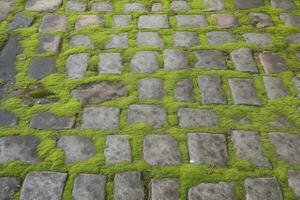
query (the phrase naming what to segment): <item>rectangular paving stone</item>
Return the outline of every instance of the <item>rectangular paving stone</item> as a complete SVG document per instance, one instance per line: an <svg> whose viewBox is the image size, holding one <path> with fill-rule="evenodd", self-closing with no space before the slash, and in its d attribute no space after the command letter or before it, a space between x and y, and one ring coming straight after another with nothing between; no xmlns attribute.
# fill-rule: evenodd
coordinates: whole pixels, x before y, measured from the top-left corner
<svg viewBox="0 0 300 200"><path fill-rule="evenodd" d="M138 28L141 29L146 29L163 28L169 28L169 23L168 16L166 15L150 14L152 15L141 15L138 20Z"/></svg>
<svg viewBox="0 0 300 200"><path fill-rule="evenodd" d="M106 144L104 154L106 158L106 163L107 165L111 165L116 164L122 162L131 162L131 147L127 136L125 135L110 135L106 137Z"/></svg>
<svg viewBox="0 0 300 200"><path fill-rule="evenodd" d="M299 15L295 15L290 13L282 13L281 15L280 13L280 18L282 22L283 23L285 24L283 25L289 26L293 26L300 27L300 17Z"/></svg>
<svg viewBox="0 0 300 200"><path fill-rule="evenodd" d="M37 57L33 58L30 64L28 74L27 72L27 76L37 80L40 80L53 73L56 72L56 61L55 57Z"/></svg>
<svg viewBox="0 0 300 200"><path fill-rule="evenodd" d="M198 79L199 86L201 89L201 94L202 98L201 99L202 104L226 104L227 100L221 84L222 84L221 79L219 76L215 75L212 75L208 76L199 76Z"/></svg>
<svg viewBox="0 0 300 200"><path fill-rule="evenodd" d="M9 13L11 6L14 2L14 0L0 0L0 21L5 20L7 17Z"/></svg>
<svg viewBox="0 0 300 200"><path fill-rule="evenodd" d="M131 23L132 20L132 16L130 15L115 15L113 16L114 24L115 24L113 28L121 28L127 26Z"/></svg>
<svg viewBox="0 0 300 200"><path fill-rule="evenodd" d="M198 127L202 127L200 126L207 127L217 126L219 122L219 120L215 113L214 113L211 111L202 109L184 108L179 108L177 113L179 120L179 125L181 128Z"/></svg>
<svg viewBox="0 0 300 200"><path fill-rule="evenodd" d="M0 127L12 127L17 125L19 120L16 115L15 113L5 110L0 110Z"/></svg>
<svg viewBox="0 0 300 200"><path fill-rule="evenodd" d="M37 53L41 53L52 52L58 53L59 51L60 46L61 42L61 36L57 35L50 35L42 34L39 39L40 41L39 48L37 49Z"/></svg>
<svg viewBox="0 0 300 200"><path fill-rule="evenodd" d="M137 2L133 2L131 3L126 3L124 6L124 12L127 13L135 12L140 11L145 11L146 13L147 9L147 8L144 3Z"/></svg>
<svg viewBox="0 0 300 200"><path fill-rule="evenodd" d="M107 49L124 48L128 47L128 33L122 33L118 34L112 34L111 36L111 40L106 44L104 48Z"/></svg>
<svg viewBox="0 0 300 200"><path fill-rule="evenodd" d="M294 0L271 0L271 5L276 8L279 8L288 10L292 10L297 8L295 4L294 5Z"/></svg>
<svg viewBox="0 0 300 200"><path fill-rule="evenodd" d="M252 79L245 79L237 78L233 78L228 80L232 95L234 103L236 104L245 105L250 105L259 106L261 105L261 101L258 99L254 85L254 83Z"/></svg>
<svg viewBox="0 0 300 200"><path fill-rule="evenodd" d="M174 91L174 95L176 99L176 101L183 102L194 102L195 100L194 95L194 91L193 82L191 80L187 79L183 79L181 80L180 80L176 83L176 87Z"/></svg>
<svg viewBox="0 0 300 200"><path fill-rule="evenodd" d="M272 77L264 76L263 78L265 87L267 94L268 98L271 99L281 98L289 96L289 94L283 83L281 79L276 77Z"/></svg>
<svg viewBox="0 0 300 200"><path fill-rule="evenodd" d="M266 45L264 46L271 45L273 44L273 42L269 36L269 34L263 33L245 33L247 34L243 34L243 36L246 42L250 44L260 45L261 46Z"/></svg>
<svg viewBox="0 0 300 200"><path fill-rule="evenodd" d="M92 6L91 10L94 11L106 12L110 12L113 11L113 5L112 3L107 1L108 2L104 2L105 1L101 2L96 2L92 4Z"/></svg>
<svg viewBox="0 0 300 200"><path fill-rule="evenodd" d="M205 34L207 38L209 44L212 45L219 45L227 43L231 43L236 41L236 36L231 33L224 31L210 31L212 32L208 32Z"/></svg>
<svg viewBox="0 0 300 200"><path fill-rule="evenodd" d="M84 77L86 73L86 71L88 67L88 61L90 57L90 54L86 53L82 53L78 54L73 54L69 56L66 63L66 67L68 78L69 79L75 79Z"/></svg>
<svg viewBox="0 0 300 200"><path fill-rule="evenodd" d="M237 17L231 14L227 14L225 13L223 14L213 14L212 17L214 17L216 19L218 26L218 27L223 28L231 28L238 27L239 25L239 23Z"/></svg>
<svg viewBox="0 0 300 200"><path fill-rule="evenodd" d="M52 129L56 130L63 129L72 129L75 124L75 117L73 116L69 117L61 116L57 116L50 112L40 112L42 113L38 113L33 116L30 122L30 126L31 128L40 129Z"/></svg>
<svg viewBox="0 0 300 200"><path fill-rule="evenodd" d="M78 18L80 19L75 23L75 29L78 30L88 27L92 26L101 25L102 25L104 21L103 16L93 15L82 15Z"/></svg>
<svg viewBox="0 0 300 200"><path fill-rule="evenodd" d="M176 22L176 26L179 27L207 27L208 25L208 23L204 15L177 15L175 16Z"/></svg>
<svg viewBox="0 0 300 200"><path fill-rule="evenodd" d="M86 11L87 6L86 2L82 2L77 0L74 1L72 0L67 2L65 10L67 11L80 12Z"/></svg>
<svg viewBox="0 0 300 200"><path fill-rule="evenodd" d="M164 61L164 69L169 70L177 70L187 68L188 64L188 58L187 53L181 50L173 49L166 49L163 51Z"/></svg>
<svg viewBox="0 0 300 200"><path fill-rule="evenodd" d="M246 0L234 0L234 2L239 9L247 9L259 7L264 6L264 1L262 0L250 0L252 1Z"/></svg>
<svg viewBox="0 0 300 200"><path fill-rule="evenodd" d="M165 95L163 80L156 78L142 78L144 79L139 79L137 87L139 95L139 99L141 100L154 99L158 100L162 99Z"/></svg>
<svg viewBox="0 0 300 200"><path fill-rule="evenodd" d="M164 42L160 36L157 32L138 32L137 35L137 44L139 47L148 46L156 46L160 47L164 46Z"/></svg>
<svg viewBox="0 0 300 200"><path fill-rule="evenodd" d="M289 170L288 173L288 183L289 185L293 190L298 198L300 198L300 171L294 170Z"/></svg>
<svg viewBox="0 0 300 200"><path fill-rule="evenodd" d="M181 47L190 47L195 46L199 44L199 34L197 32L185 31L176 31L173 35L174 46Z"/></svg>
<svg viewBox="0 0 300 200"><path fill-rule="evenodd" d="M208 5L208 8L205 9L205 11L217 11L225 9L225 5L223 0L204 0L203 2Z"/></svg>
<svg viewBox="0 0 300 200"><path fill-rule="evenodd" d="M57 10L61 5L63 1L61 0L50 0L52 1L46 0L27 0L26 3L26 7L25 5L26 10L30 11L41 12L53 12Z"/></svg>
<svg viewBox="0 0 300 200"><path fill-rule="evenodd" d="M43 17L41 27L40 25L39 32L62 31L66 31L67 25L67 20L66 16L47 15Z"/></svg>
<svg viewBox="0 0 300 200"><path fill-rule="evenodd" d="M250 13L249 15L252 19L253 23L253 27L254 26L257 28L262 28L272 26L274 25L273 19L268 15L264 13Z"/></svg>
<svg viewBox="0 0 300 200"><path fill-rule="evenodd" d="M198 51L194 52L195 57L196 55L197 61L195 64L195 67L198 68L202 68L212 70L216 70L218 69L223 70L227 69L226 62L226 57L224 53L220 51L216 50L200 50L202 51Z"/></svg>
<svg viewBox="0 0 300 200"><path fill-rule="evenodd" d="M231 52L230 56L232 60L234 63L236 69L242 72L258 73L258 71L257 66L253 57L253 54L251 49L249 48L240 48Z"/></svg>
<svg viewBox="0 0 300 200"><path fill-rule="evenodd" d="M0 190L1 194L0 196L2 200L13 200L14 198L14 193L18 191L20 186L21 186L21 181L16 177L0 177Z"/></svg>
<svg viewBox="0 0 300 200"><path fill-rule="evenodd" d="M119 53L100 53L99 56L98 70L100 74L121 74L123 66L121 54Z"/></svg>
<svg viewBox="0 0 300 200"><path fill-rule="evenodd" d="M288 70L288 68L285 61L279 54L271 52L265 51L266 52L259 53L259 57L260 61L264 68L264 71L267 73L265 74L278 73Z"/></svg>
<svg viewBox="0 0 300 200"><path fill-rule="evenodd" d="M179 179L171 178L165 178L163 179L152 179L151 182L151 199L154 200L179 200L179 190L180 184L178 180Z"/></svg>
<svg viewBox="0 0 300 200"><path fill-rule="evenodd" d="M134 56L132 57L131 62L131 68L132 66L131 72L136 73L152 73L156 72L159 66L158 60L157 57L158 52L154 51L138 51L140 52L136 52Z"/></svg>

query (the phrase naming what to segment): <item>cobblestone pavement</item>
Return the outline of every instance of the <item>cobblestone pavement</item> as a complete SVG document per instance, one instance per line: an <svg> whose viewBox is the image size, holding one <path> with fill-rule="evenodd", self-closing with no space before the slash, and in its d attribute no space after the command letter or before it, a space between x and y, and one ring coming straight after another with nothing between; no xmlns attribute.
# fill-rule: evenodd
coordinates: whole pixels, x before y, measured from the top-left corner
<svg viewBox="0 0 300 200"><path fill-rule="evenodd" d="M0 0L0 200L22 199L27 200L187 200L295 200L300 198L300 0L295 0L81 0Z"/></svg>

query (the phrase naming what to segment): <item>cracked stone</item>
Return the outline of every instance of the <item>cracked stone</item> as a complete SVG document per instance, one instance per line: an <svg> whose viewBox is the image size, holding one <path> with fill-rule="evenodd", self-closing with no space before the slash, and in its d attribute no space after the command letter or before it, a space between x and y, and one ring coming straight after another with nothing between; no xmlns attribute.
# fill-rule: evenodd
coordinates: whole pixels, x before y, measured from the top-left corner
<svg viewBox="0 0 300 200"><path fill-rule="evenodd" d="M152 15L141 15L138 20L138 28L140 29L144 29L161 28L169 28L169 23L168 16L166 15L150 14Z"/></svg>
<svg viewBox="0 0 300 200"><path fill-rule="evenodd" d="M175 16L176 20L176 26L179 27L207 27L208 25L208 23L204 15L177 15Z"/></svg>
<svg viewBox="0 0 300 200"><path fill-rule="evenodd" d="M33 79L40 80L53 73L56 72L56 61L54 57L34 57L31 62L29 68L30 66L29 72L28 70L27 76L29 76L33 78Z"/></svg>
<svg viewBox="0 0 300 200"><path fill-rule="evenodd" d="M161 79L155 78L143 78L145 79L140 79L138 82L138 87L139 99L142 100L150 99L154 99L158 100L163 98L165 96L165 92L163 86L163 82Z"/></svg>
<svg viewBox="0 0 300 200"><path fill-rule="evenodd" d="M179 108L178 111L179 122L179 126L182 128L195 127L195 126L199 127L203 126L206 127L217 126L219 121L217 116L212 112L208 110L199 109L187 108Z"/></svg>
<svg viewBox="0 0 300 200"><path fill-rule="evenodd" d="M58 53L60 48L61 40L61 36L57 35L43 35L45 34L41 35L39 39L40 41L39 48L37 49L37 53L42 53L53 52Z"/></svg>
<svg viewBox="0 0 300 200"><path fill-rule="evenodd" d="M67 60L66 67L67 71L68 79L75 79L84 77L86 73L86 71L88 67L88 61L90 57L90 54L86 53L83 53L79 54L73 54L69 56Z"/></svg>
<svg viewBox="0 0 300 200"><path fill-rule="evenodd" d="M127 13L142 11L146 11L145 12L147 11L147 6L146 8L145 4L137 2L132 2L134 3L126 3L124 6L124 12Z"/></svg>
<svg viewBox="0 0 300 200"><path fill-rule="evenodd" d="M148 46L157 46L162 47L164 46L164 42L163 41L157 32L138 32L137 35L137 44L139 47Z"/></svg>
<svg viewBox="0 0 300 200"><path fill-rule="evenodd" d="M27 9L25 10L40 12L53 12L57 10L61 5L62 4L62 0L50 0L52 1L46 0L27 0L25 8Z"/></svg>
<svg viewBox="0 0 300 200"><path fill-rule="evenodd" d="M151 196L152 200L179 200L179 192L180 184L178 180L179 179L170 178L166 178L164 179L152 179L151 182Z"/></svg>
<svg viewBox="0 0 300 200"><path fill-rule="evenodd" d="M98 55L100 59L98 65L98 70L100 74L121 74L122 72L123 65L122 62L122 58L120 53L102 53Z"/></svg>
<svg viewBox="0 0 300 200"><path fill-rule="evenodd" d="M281 98L289 96L289 94L283 83L281 79L276 77L272 77L264 76L263 78L265 87L266 89L268 98L271 99Z"/></svg>
<svg viewBox="0 0 300 200"><path fill-rule="evenodd" d="M76 30L82 29L90 26L101 25L103 24L104 20L102 16L92 15L81 15L78 21L76 22L75 27Z"/></svg>
<svg viewBox="0 0 300 200"><path fill-rule="evenodd" d="M132 72L137 73L152 73L156 72L159 66L157 55L158 53L154 51L139 51L141 52L136 52L134 56L132 57L131 62Z"/></svg>
<svg viewBox="0 0 300 200"><path fill-rule="evenodd" d="M213 32L208 32L207 31L206 36L208 40L209 44L214 45L219 45L221 44L234 42L236 41L236 37L232 34L228 32L222 31L211 31Z"/></svg>
<svg viewBox="0 0 300 200"><path fill-rule="evenodd" d="M125 48L128 47L128 33L121 33L119 34L113 34L111 38L110 42L109 42L105 45L105 49L121 48Z"/></svg>
<svg viewBox="0 0 300 200"><path fill-rule="evenodd" d="M258 73L258 71L257 66L253 57L253 53L251 49L249 48L239 48L241 49L237 49L231 52L230 56L231 58L234 63L236 69L242 72Z"/></svg>
<svg viewBox="0 0 300 200"><path fill-rule="evenodd" d="M117 164L123 162L131 162L131 147L128 138L128 136L124 135L110 135L106 137L106 144L104 153L106 160L106 164L109 165Z"/></svg>
<svg viewBox="0 0 300 200"><path fill-rule="evenodd" d="M229 28L238 27L239 25L237 18L233 15L231 14L213 14L215 15L211 15L217 20L218 27L223 28Z"/></svg>
<svg viewBox="0 0 300 200"><path fill-rule="evenodd" d="M31 26L34 20L34 17L29 17L25 15L22 13L17 13L15 16L13 21L8 25L9 29L25 28Z"/></svg>
<svg viewBox="0 0 300 200"><path fill-rule="evenodd" d="M197 32L179 31L178 31L173 34L173 36L174 46L183 47L190 47L195 46L199 44L199 37Z"/></svg>
<svg viewBox="0 0 300 200"><path fill-rule="evenodd" d="M174 95L176 99L176 101L183 102L194 102L195 100L193 90L194 90L193 86L193 82L191 80L187 79L182 79L176 83L176 87L174 91Z"/></svg>
<svg viewBox="0 0 300 200"><path fill-rule="evenodd" d="M247 43L258 45L272 45L273 43L271 39L269 38L268 34L262 33L246 33L248 34L244 34L243 36Z"/></svg>
<svg viewBox="0 0 300 200"><path fill-rule="evenodd" d="M90 48L94 48L94 46L89 36L81 34L77 34L79 35L74 35L70 37L69 45L70 44L72 46L85 46Z"/></svg>
<svg viewBox="0 0 300 200"><path fill-rule="evenodd" d="M18 123L18 119L15 114L9 111L4 110L0 110L0 127L12 127L17 125Z"/></svg>
<svg viewBox="0 0 300 200"><path fill-rule="evenodd" d="M72 129L75 124L75 117L63 117L57 116L52 113L48 112L42 112L33 116L31 120L30 125L31 128L40 129L56 129L54 130L63 129Z"/></svg>
<svg viewBox="0 0 300 200"><path fill-rule="evenodd" d="M252 25L258 28L262 28L272 26L274 25L274 23L272 19L269 15L262 13L250 13L249 15L252 19Z"/></svg>
<svg viewBox="0 0 300 200"><path fill-rule="evenodd" d="M172 49L166 49L163 51L164 61L164 69L169 70L177 70L187 68L188 64L188 58L186 52L180 50Z"/></svg>
<svg viewBox="0 0 300 200"><path fill-rule="evenodd" d="M42 23L39 29L39 32L43 32L58 31L66 31L67 27L67 20L66 16L60 16L50 15L46 15L48 16L44 16L42 20Z"/></svg>
<svg viewBox="0 0 300 200"><path fill-rule="evenodd" d="M14 199L14 195L17 190L18 190L21 185L21 180L15 177L0 177L0 198L3 200L12 200Z"/></svg>
<svg viewBox="0 0 300 200"><path fill-rule="evenodd" d="M113 6L111 2L95 2L94 4L93 2L92 9L90 10L94 11L107 12L112 12L113 10Z"/></svg>
<svg viewBox="0 0 300 200"><path fill-rule="evenodd" d="M259 53L259 57L260 61L264 68L264 71L267 73L265 74L278 73L284 71L286 71L288 68L285 61L279 54L271 52L265 51L261 53Z"/></svg>
<svg viewBox="0 0 300 200"><path fill-rule="evenodd" d="M197 59L197 61L195 65L196 68L202 68L212 70L216 70L218 69L223 70L227 69L226 62L226 57L223 52L215 50L201 50L203 51L198 51L194 53Z"/></svg>

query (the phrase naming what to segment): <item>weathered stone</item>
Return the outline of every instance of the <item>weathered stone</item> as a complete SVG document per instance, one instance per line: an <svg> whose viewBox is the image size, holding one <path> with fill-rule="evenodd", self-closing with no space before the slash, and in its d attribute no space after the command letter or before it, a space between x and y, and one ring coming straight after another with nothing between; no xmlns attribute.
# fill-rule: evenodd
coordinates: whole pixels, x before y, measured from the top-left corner
<svg viewBox="0 0 300 200"><path fill-rule="evenodd" d="M259 53L259 57L260 61L264 68L264 70L267 74L274 73L278 73L284 71L285 71L289 68L288 67L285 61L279 54L271 52L265 51L266 52Z"/></svg>
<svg viewBox="0 0 300 200"><path fill-rule="evenodd" d="M271 5L276 8L287 9L295 9L297 8L293 1L294 0L271 0Z"/></svg>
<svg viewBox="0 0 300 200"><path fill-rule="evenodd" d="M90 84L82 85L72 90L71 95L76 98L80 100L82 104L91 104L100 103L102 102L114 100L121 97L125 97L128 96L128 92L126 87L124 83L122 82L101 81L103 82Z"/></svg>
<svg viewBox="0 0 300 200"><path fill-rule="evenodd" d="M137 44L139 47L148 46L157 46L161 47L164 46L164 42L163 41L157 32L138 32L137 35Z"/></svg>
<svg viewBox="0 0 300 200"><path fill-rule="evenodd" d="M269 138L274 145L275 146L277 155L279 159L284 161L288 163L290 165L300 165L300 156L299 158L300 150L300 137L299 135L283 133L281 132L271 132L273 133L269 133Z"/></svg>
<svg viewBox="0 0 300 200"><path fill-rule="evenodd" d="M39 32L43 32L58 31L66 31L67 26L66 17L67 16L60 16L50 15L46 15L48 16L44 16L42 20L42 23L39 29Z"/></svg>
<svg viewBox="0 0 300 200"><path fill-rule="evenodd" d="M225 9L225 6L223 0L204 0L203 2L208 5L208 8L205 9L205 11L216 11Z"/></svg>
<svg viewBox="0 0 300 200"><path fill-rule="evenodd" d="M37 154L37 146L38 146L40 142L38 138L31 136L11 136L7 137L0 137L0 163L4 163L14 161L20 161L25 163L34 164L40 162L40 160Z"/></svg>
<svg viewBox="0 0 300 200"><path fill-rule="evenodd" d="M162 4L160 3L153 3L152 6L151 10L153 11L151 12L157 12L162 10Z"/></svg>
<svg viewBox="0 0 300 200"><path fill-rule="evenodd" d="M296 196L300 198L300 172L295 170L289 170L288 173L288 182L289 186L293 189L296 195Z"/></svg>
<svg viewBox="0 0 300 200"><path fill-rule="evenodd" d="M264 33L246 33L248 34L244 34L243 36L247 43L258 45L272 45L273 43L271 39L269 38L268 34Z"/></svg>
<svg viewBox="0 0 300 200"><path fill-rule="evenodd" d="M180 108L178 109L179 125L181 128L185 128L197 126L205 126L203 127L217 126L219 121L217 116L212 112L208 110L199 109L185 108Z"/></svg>
<svg viewBox="0 0 300 200"><path fill-rule="evenodd" d="M100 74L121 74L122 72L123 65L122 62L122 58L120 53L102 53L98 55L100 59L98 65L98 70Z"/></svg>
<svg viewBox="0 0 300 200"><path fill-rule="evenodd" d="M176 83L176 87L174 91L174 95L176 99L176 101L183 102L194 102L195 100L193 90L193 82L191 80L187 79L182 79Z"/></svg>
<svg viewBox="0 0 300 200"><path fill-rule="evenodd" d="M1 4L0 9L0 21L5 20L7 17L9 13L11 6L14 2L14 0L1 0L0 3Z"/></svg>
<svg viewBox="0 0 300 200"><path fill-rule="evenodd" d="M169 23L168 16L166 15L160 15L153 14L149 15L141 15L138 20L138 28L140 29L144 29L161 28L169 28Z"/></svg>
<svg viewBox="0 0 300 200"><path fill-rule="evenodd" d="M283 200L283 198L281 190L279 185L275 177L267 177L265 178L255 178L251 179L249 178L245 179L244 185L246 192L246 199L249 200L257 200L261 199L268 200Z"/></svg>
<svg viewBox="0 0 300 200"><path fill-rule="evenodd" d="M75 79L84 77L86 73L86 71L88 67L88 61L90 57L90 54L86 53L82 53L78 54L73 54L69 56L67 60L66 67L68 78L69 79Z"/></svg>
<svg viewBox="0 0 300 200"><path fill-rule="evenodd" d="M157 105L141 105L133 104L135 105L130 105L128 111L128 122L131 123L146 123L153 127L154 128L158 128L162 126L167 124L166 118L167 116L165 108L161 106Z"/></svg>
<svg viewBox="0 0 300 200"><path fill-rule="evenodd" d="M138 2L134 2L130 3L126 3L124 6L124 12L127 13L135 12L140 11L147 11L147 6L146 8L145 4Z"/></svg>
<svg viewBox="0 0 300 200"><path fill-rule="evenodd" d="M128 171L130 172L126 172L120 173L115 175L114 182L114 200L143 200L145 196L143 183L141 179L141 175L140 172L132 171Z"/></svg>
<svg viewBox="0 0 300 200"><path fill-rule="evenodd" d="M40 39L40 44L38 50L37 48L37 53L41 53L54 52L56 53L59 52L61 40L61 36L57 35L43 35L45 34L41 35L39 41Z"/></svg>
<svg viewBox="0 0 300 200"><path fill-rule="evenodd" d="M257 66L253 57L253 54L251 49L249 48L239 48L241 49L237 49L231 52L230 56L231 58L234 63L236 69L242 72L258 73L258 71Z"/></svg>
<svg viewBox="0 0 300 200"><path fill-rule="evenodd" d="M280 18L283 23L288 26L295 26L300 27L300 17L299 15L295 15L288 13L284 13L280 15Z"/></svg>
<svg viewBox="0 0 300 200"><path fill-rule="evenodd" d="M293 82L294 86L298 92L297 97L300 98L300 78L295 78L297 77L293 78Z"/></svg>
<svg viewBox="0 0 300 200"><path fill-rule="evenodd" d="M106 158L106 164L109 165L115 164L123 162L131 162L131 149L129 141L127 136L125 135L110 135L106 137L106 144L104 154Z"/></svg>
<svg viewBox="0 0 300 200"><path fill-rule="evenodd" d="M236 41L236 37L232 34L228 32L222 31L211 31L213 32L208 32L207 31L206 36L208 40L209 44L214 45L218 45L226 43L234 42Z"/></svg>
<svg viewBox="0 0 300 200"><path fill-rule="evenodd" d="M128 47L128 33L122 33L118 34L114 34L111 36L111 40L105 45L105 49L121 48L125 48Z"/></svg>
<svg viewBox="0 0 300 200"><path fill-rule="evenodd" d="M213 76L215 75L211 76L199 76L198 78L199 86L201 89L202 101L201 99L202 104L226 104L227 101L226 98L225 94L222 88L222 84L221 79L219 76Z"/></svg>
<svg viewBox="0 0 300 200"><path fill-rule="evenodd" d="M60 117L53 114L49 112L42 112L33 116L31 120L30 125L31 128L40 129L68 129L73 128L73 127L75 124L75 117Z"/></svg>
<svg viewBox="0 0 300 200"><path fill-rule="evenodd" d="M268 159L264 156L264 152L259 133L258 132L244 131L232 131L231 138L234 144L236 151L237 156L241 159L245 159L250 161L256 165L260 167L265 167L272 168L272 166Z"/></svg>
<svg viewBox="0 0 300 200"><path fill-rule="evenodd" d="M89 36L81 34L77 34L79 35L74 35L70 37L69 45L70 44L72 46L85 46L90 48L94 48L94 46Z"/></svg>
<svg viewBox="0 0 300 200"><path fill-rule="evenodd" d="M32 172L29 172L25 178L25 179L22 186L20 200L46 200L44 199L51 200L57 200L62 199L62 195L64 187L65 182L67 177L66 173L51 172L45 171L36 171Z"/></svg>
<svg viewBox="0 0 300 200"><path fill-rule="evenodd" d="M81 15L79 19L76 23L75 25L75 29L77 30L87 27L99 25L103 24L104 20L102 16L92 15Z"/></svg>
<svg viewBox="0 0 300 200"><path fill-rule="evenodd" d="M118 130L119 128L119 118L120 110L119 108L111 107L107 107L101 106L103 107L93 107L85 108L83 112L83 123L81 127L83 129L89 129L89 128L105 130Z"/></svg>
<svg viewBox="0 0 300 200"><path fill-rule="evenodd" d="M188 136L188 144L190 163L203 164L214 165L215 166L223 167L227 165L228 154L227 153L227 146L225 136L222 134L197 133L196 133L189 133Z"/></svg>
<svg viewBox="0 0 300 200"><path fill-rule="evenodd" d="M233 99L234 104L247 105L261 106L261 101L258 99L254 85L253 81L254 80L250 79L233 78L228 80L232 95Z"/></svg>
<svg viewBox="0 0 300 200"><path fill-rule="evenodd" d="M18 189L20 186L21 182L18 178L14 177L0 177L0 199L3 200L13 200L14 198L14 194Z"/></svg>
<svg viewBox="0 0 300 200"><path fill-rule="evenodd" d="M188 195L189 199L190 200L236 200L238 199L235 193L234 183L228 182L220 182L218 183L202 183L189 189Z"/></svg>
<svg viewBox="0 0 300 200"><path fill-rule="evenodd" d="M29 67L30 67L29 72L26 74L34 79L40 80L53 73L56 71L56 61L54 57L37 57L33 58Z"/></svg>
<svg viewBox="0 0 300 200"><path fill-rule="evenodd" d="M72 192L73 199L76 200L84 200L82 199L89 200L105 200L105 191L106 177L101 175L91 174L86 174L82 173L77 176L75 180L74 185Z"/></svg>
<svg viewBox="0 0 300 200"><path fill-rule="evenodd" d="M239 25L237 18L233 15L231 14L215 14L213 15L212 15L216 20L219 27L222 28L229 28L238 27Z"/></svg>
<svg viewBox="0 0 300 200"><path fill-rule="evenodd" d="M151 199L154 200L179 200L179 189L180 185L178 180L173 178L167 178L163 179L152 179L151 182Z"/></svg>
<svg viewBox="0 0 300 200"><path fill-rule="evenodd" d="M131 61L131 67L132 67L131 71L135 73L154 73L158 69L159 65L157 58L157 52L153 51L139 51L141 52L136 52Z"/></svg>
<svg viewBox="0 0 300 200"><path fill-rule="evenodd" d="M176 20L176 23L177 27L207 27L208 25L208 23L204 15L177 15L175 16Z"/></svg>
<svg viewBox="0 0 300 200"><path fill-rule="evenodd" d="M86 11L87 6L86 2L75 0L76 1L72 0L70 1L68 1L66 5L66 11L75 11L79 12Z"/></svg>
<svg viewBox="0 0 300 200"><path fill-rule="evenodd" d="M46 0L27 0L25 9L30 11L45 12L53 12L57 10L61 5L62 4L62 0L50 0L52 1Z"/></svg>
<svg viewBox="0 0 300 200"><path fill-rule="evenodd" d="M296 52L296 56L295 54L297 60L298 60L299 63L300 61L300 51Z"/></svg>
<svg viewBox="0 0 300 200"><path fill-rule="evenodd" d="M18 119L15 114L9 111L1 110L0 111L0 127L12 127L17 125L18 121Z"/></svg>
<svg viewBox="0 0 300 200"><path fill-rule="evenodd" d="M33 24L34 19L35 18L26 16L22 13L17 13L14 18L14 20L7 26L11 29L24 28L31 26L32 22Z"/></svg>
<svg viewBox="0 0 300 200"><path fill-rule="evenodd" d="M173 36L174 46L185 47L190 47L195 46L199 44L199 37L197 32L179 31L178 31L173 34Z"/></svg>
<svg viewBox="0 0 300 200"><path fill-rule="evenodd" d="M153 165L162 166L173 165L177 165L181 163L181 156L178 148L178 144L176 140L173 138L169 136L165 135L148 135L144 137L143 149L144 159L148 164Z"/></svg>
<svg viewBox="0 0 300 200"><path fill-rule="evenodd" d="M300 33L295 33L288 35L286 38L287 42L291 44L300 44Z"/></svg>
<svg viewBox="0 0 300 200"><path fill-rule="evenodd" d="M264 1L262 0L250 0L252 1L246 0L234 0L234 1L236 5L239 9L247 9L259 7L264 6Z"/></svg>
<svg viewBox="0 0 300 200"><path fill-rule="evenodd" d="M114 28L120 28L126 26L128 26L132 20L132 16L130 15L115 15L113 16L114 24L115 22Z"/></svg>
<svg viewBox="0 0 300 200"><path fill-rule="evenodd" d="M195 65L196 68L202 68L212 70L223 69L223 70L227 68L226 63L226 57L223 52L215 50L201 50L203 51L198 51L194 53L197 58L197 61Z"/></svg>
<svg viewBox="0 0 300 200"><path fill-rule="evenodd" d="M62 136L58 141L57 147L64 149L65 163L69 164L70 163L74 163L91 158L95 153L95 146L93 142L89 139L87 138L74 135L70 135L66 136Z"/></svg>
<svg viewBox="0 0 300 200"><path fill-rule="evenodd" d="M264 76L263 78L265 87L267 92L268 98L271 99L282 98L288 96L289 96L289 94L284 85L281 79L276 77L272 77Z"/></svg>
<svg viewBox="0 0 300 200"><path fill-rule="evenodd" d="M280 128L284 128L288 127L289 128L293 128L293 126L287 119L283 117L280 117L278 118L274 121L269 122L270 125L274 127Z"/></svg>
<svg viewBox="0 0 300 200"><path fill-rule="evenodd" d="M181 11L189 11L191 8L188 2L184 0L174 0L176 1L172 1L170 5L171 9L172 10L176 12Z"/></svg>
<svg viewBox="0 0 300 200"><path fill-rule="evenodd" d="M252 25L258 28L262 28L270 26L273 26L274 24L273 20L272 19L269 15L262 13L250 13L249 15L252 19Z"/></svg>
<svg viewBox="0 0 300 200"><path fill-rule="evenodd" d="M145 79L140 79L138 82L138 87L139 99L142 100L150 99L154 99L158 100L163 98L165 96L165 92L163 86L163 82L161 79L155 78L143 78Z"/></svg>
<svg viewBox="0 0 300 200"><path fill-rule="evenodd" d="M104 2L104 1L102 2L97 2L93 3L92 7L92 11L108 12L114 11L113 10L113 6L112 2L107 2L109 1Z"/></svg>
<svg viewBox="0 0 300 200"><path fill-rule="evenodd" d="M188 66L188 60L187 55L184 51L173 49L166 49L163 51L164 61L164 69L169 70L177 70L185 68Z"/></svg>

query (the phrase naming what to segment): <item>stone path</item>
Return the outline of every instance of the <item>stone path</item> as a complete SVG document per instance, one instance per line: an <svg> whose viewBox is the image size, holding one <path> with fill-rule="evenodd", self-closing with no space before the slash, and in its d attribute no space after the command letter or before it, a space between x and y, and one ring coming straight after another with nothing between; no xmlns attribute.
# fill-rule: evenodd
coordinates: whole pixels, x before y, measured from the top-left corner
<svg viewBox="0 0 300 200"><path fill-rule="evenodd" d="M0 200L19 200L145 200L293 200L300 199L300 3L296 0L168 0L157 1L139 0L108 1L63 0L28 0L24 1L0 0Z"/></svg>

